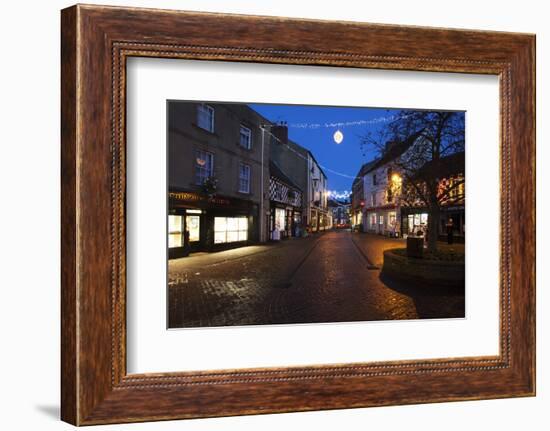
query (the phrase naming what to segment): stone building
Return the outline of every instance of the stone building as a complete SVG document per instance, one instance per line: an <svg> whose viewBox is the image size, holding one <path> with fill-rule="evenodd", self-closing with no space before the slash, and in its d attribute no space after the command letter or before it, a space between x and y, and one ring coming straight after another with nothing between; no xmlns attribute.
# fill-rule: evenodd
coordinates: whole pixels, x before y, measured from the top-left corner
<svg viewBox="0 0 550 431"><path fill-rule="evenodd" d="M217 250L265 240L265 212L269 210L268 189L269 141L266 141L261 127L267 120L244 104L224 104L169 101L168 106L168 244L170 257L179 257L196 250Z"/></svg>
<svg viewBox="0 0 550 431"><path fill-rule="evenodd" d="M330 228L328 205L328 182L327 177L311 152L288 138L288 128L283 125L276 125L270 128L273 138L270 143L270 158L303 194L302 201L301 225L302 230L308 228L312 233Z"/></svg>
<svg viewBox="0 0 550 431"><path fill-rule="evenodd" d="M308 226L311 232L321 231L330 228L330 217L328 209L328 182L327 177L314 157L312 153L308 151L308 189L309 193L308 200Z"/></svg>
<svg viewBox="0 0 550 431"><path fill-rule="evenodd" d="M270 238L276 240L286 238L293 236L300 236L302 230L303 200L303 190L290 179L282 170L275 161L270 161L269 167L270 173L270 184L269 188L270 202Z"/></svg>
<svg viewBox="0 0 550 431"><path fill-rule="evenodd" d="M378 160L373 160L373 161L363 164L359 170L352 184L352 188L350 212L352 226L358 227L363 231L363 223L365 207L366 204L364 187L365 183L364 177L369 170Z"/></svg>
<svg viewBox="0 0 550 431"><path fill-rule="evenodd" d="M440 192L443 196L440 205L440 214L438 228L438 234L441 240L445 239L447 232L447 222L452 219L453 234L456 241L463 242L465 238L465 154L464 152L458 152L440 159L440 167L441 179L439 183ZM401 204L401 230L403 235L413 234L417 228L424 229L427 225L429 215L427 207L422 202L418 201L411 204ZM424 167L424 169L429 169L431 164L429 161Z"/></svg>
<svg viewBox="0 0 550 431"><path fill-rule="evenodd" d="M311 152L289 139L287 126L271 122L245 104L168 101L168 245L170 258L182 257L194 251L214 251L270 240L274 229L278 231L278 238L301 235L307 226L314 232L329 227L327 200L327 178Z"/></svg>
<svg viewBox="0 0 550 431"><path fill-rule="evenodd" d="M404 179L396 160L409 150L406 146L397 145L382 158L376 159L364 165L357 176L363 181L355 180L354 185L361 195L357 195L355 202L362 198L360 209L362 228L366 232L390 236L403 236L412 235L427 229L429 216L427 207L419 200L411 200L404 186ZM441 191L449 190L448 195L442 201L440 205L441 210L437 233L443 238L446 233L446 224L451 218L455 237L460 241L464 239L465 231L464 152L459 152L440 159L441 178L439 182ZM423 169L429 169L430 161L424 165Z"/></svg>

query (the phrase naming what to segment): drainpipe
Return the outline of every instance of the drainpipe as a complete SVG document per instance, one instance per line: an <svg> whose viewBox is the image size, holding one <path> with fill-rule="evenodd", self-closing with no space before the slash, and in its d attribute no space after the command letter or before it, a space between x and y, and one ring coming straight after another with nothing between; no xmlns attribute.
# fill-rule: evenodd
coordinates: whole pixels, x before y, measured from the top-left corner
<svg viewBox="0 0 550 431"><path fill-rule="evenodd" d="M259 219L260 227L260 242L264 242L265 238L264 237L264 220L265 216L264 211L264 151L265 131L264 127L260 126L262 131L261 148L261 185L260 208L260 215Z"/></svg>

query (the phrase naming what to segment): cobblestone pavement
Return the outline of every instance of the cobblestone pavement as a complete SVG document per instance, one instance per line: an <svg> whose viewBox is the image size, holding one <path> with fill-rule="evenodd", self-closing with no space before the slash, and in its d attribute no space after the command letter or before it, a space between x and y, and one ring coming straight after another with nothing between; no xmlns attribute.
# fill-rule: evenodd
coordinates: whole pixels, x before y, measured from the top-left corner
<svg viewBox="0 0 550 431"><path fill-rule="evenodd" d="M464 293L446 289L421 289L382 279L376 266L381 265L381 258L384 248L400 247L404 241L345 231L331 231L306 238L286 240L278 244L247 247L220 253L197 255L169 262L169 324L170 328L272 324L366 321L377 320L458 317L464 317Z"/></svg>
<svg viewBox="0 0 550 431"><path fill-rule="evenodd" d="M403 239L391 238L375 234L359 233L354 233L351 237L353 241L367 257L370 262L377 267L381 268L383 264L383 252L388 249L395 248L406 247L406 241Z"/></svg>

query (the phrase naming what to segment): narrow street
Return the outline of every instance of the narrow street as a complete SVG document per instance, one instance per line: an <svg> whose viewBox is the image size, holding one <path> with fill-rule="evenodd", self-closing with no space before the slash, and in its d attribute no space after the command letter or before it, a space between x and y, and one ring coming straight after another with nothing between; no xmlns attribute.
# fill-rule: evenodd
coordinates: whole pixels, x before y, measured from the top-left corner
<svg viewBox="0 0 550 431"><path fill-rule="evenodd" d="M196 255L169 261L169 328L304 323L339 322L430 318L464 317L464 292L443 288L406 286L402 284L383 279L380 274L384 249L404 247L404 241L366 234L352 233L347 229L317 234L307 238L287 240L277 244L252 246L217 253Z"/></svg>

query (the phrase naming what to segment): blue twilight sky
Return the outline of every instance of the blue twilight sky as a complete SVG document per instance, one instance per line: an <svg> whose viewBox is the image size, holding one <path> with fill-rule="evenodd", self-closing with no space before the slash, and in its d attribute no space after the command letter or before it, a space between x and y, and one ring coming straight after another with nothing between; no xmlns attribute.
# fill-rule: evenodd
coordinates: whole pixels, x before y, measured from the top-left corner
<svg viewBox="0 0 550 431"><path fill-rule="evenodd" d="M343 126L332 126L326 127L325 124L336 123L354 122L363 120L370 121L383 117L390 117L397 114L398 110L374 108L334 107L295 105L249 104L251 108L255 110L272 122L287 121L289 128L289 138L300 145L310 150L323 169L328 178L328 189L336 192L351 191L351 184L362 164L376 157L376 153L372 149L362 150L360 143L362 137L369 131L375 132L387 123L383 121L366 124L358 124ZM339 144L335 143L333 136L338 129L343 133L345 139ZM319 124L321 127L297 127L305 124Z"/></svg>

